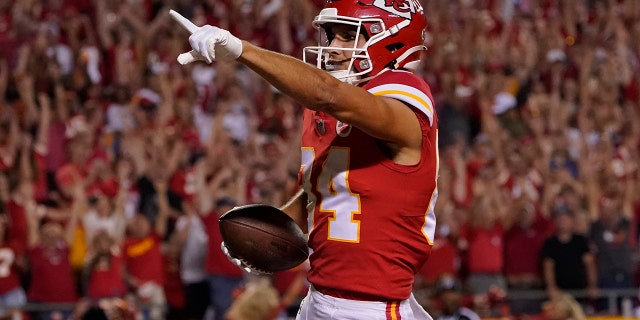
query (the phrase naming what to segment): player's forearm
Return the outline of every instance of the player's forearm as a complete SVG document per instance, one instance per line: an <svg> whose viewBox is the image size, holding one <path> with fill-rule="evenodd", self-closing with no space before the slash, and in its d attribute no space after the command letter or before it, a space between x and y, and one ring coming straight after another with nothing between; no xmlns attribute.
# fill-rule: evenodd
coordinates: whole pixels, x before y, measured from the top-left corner
<svg viewBox="0 0 640 320"><path fill-rule="evenodd" d="M311 109L325 111L324 109L329 108L335 99L334 92L343 84L324 71L315 68L295 58L260 48L246 41L243 41L243 50L241 55L238 60L260 75L279 90Z"/></svg>
<svg viewBox="0 0 640 320"><path fill-rule="evenodd" d="M306 194L301 188L287 203L280 207L280 209L292 218L306 234L308 228L307 223L307 219L308 213L306 207L307 199Z"/></svg>

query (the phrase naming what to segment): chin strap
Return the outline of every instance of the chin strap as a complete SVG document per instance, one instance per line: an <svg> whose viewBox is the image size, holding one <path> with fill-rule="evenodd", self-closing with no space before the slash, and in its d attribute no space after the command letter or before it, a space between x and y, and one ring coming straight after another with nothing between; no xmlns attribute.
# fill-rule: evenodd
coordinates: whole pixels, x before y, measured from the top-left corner
<svg viewBox="0 0 640 320"><path fill-rule="evenodd" d="M359 85L358 84L366 82L391 69L387 68L385 68L383 69L375 75L360 79L358 79L358 81L352 84L357 85Z"/></svg>
<svg viewBox="0 0 640 320"><path fill-rule="evenodd" d="M398 69L399 68L402 61L414 53L420 51L425 51L427 50L426 46L422 45L418 46L415 46L409 49L396 59L393 65L394 69ZM415 60L417 61L412 61L405 63L403 67L407 69L415 70L418 68L420 60Z"/></svg>
<svg viewBox="0 0 640 320"><path fill-rule="evenodd" d="M331 74L339 80L346 83L354 85L358 85L362 83L366 82L370 80L387 71L392 70L391 68L384 68L379 72L375 75L363 78L359 78L358 76L344 77L340 78L337 76L340 76L334 73L338 73L343 72L344 74L348 74L349 73L344 70L329 72Z"/></svg>
<svg viewBox="0 0 640 320"><path fill-rule="evenodd" d="M359 76L352 76L348 70L337 70L335 71L328 71L328 73L334 77L342 82L354 85L360 82Z"/></svg>

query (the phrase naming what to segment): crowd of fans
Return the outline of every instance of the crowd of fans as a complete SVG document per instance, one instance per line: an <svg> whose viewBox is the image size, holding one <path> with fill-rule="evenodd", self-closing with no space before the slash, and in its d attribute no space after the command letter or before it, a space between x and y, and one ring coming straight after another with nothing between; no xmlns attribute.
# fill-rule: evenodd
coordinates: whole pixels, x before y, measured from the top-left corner
<svg viewBox="0 0 640 320"><path fill-rule="evenodd" d="M315 45L317 36L310 23L322 4L320 0L226 0L222 1L122 0L0 0L0 318L17 314L28 305L70 303L76 307L29 313L33 319L83 318L143 312L148 319L201 319L207 311L220 319L235 299L255 286L220 253L217 216L235 205L257 202L280 206L298 187L300 118L302 107L244 68L233 63L180 65L174 59L188 48L187 34L168 17L169 8L182 13L199 25L207 23L229 29L236 36L299 58L305 45ZM473 298L470 304L482 315L492 315L482 307L514 290L546 290L553 297L566 290L584 289L593 300L601 289L637 287L638 220L640 208L636 186L639 176L640 106L640 3L632 0L436 0L423 2L429 26L424 42L429 48L419 73L430 84L439 115L440 173L437 207L438 229L431 258L419 274L415 292L427 292L444 274L454 274ZM304 294L303 267L274 276L275 281L256 280L256 287L275 286L270 312L281 315ZM534 304L510 304L512 314L540 312ZM425 298L425 307L437 316L438 304Z"/></svg>
<svg viewBox="0 0 640 320"><path fill-rule="evenodd" d="M463 278L468 290L480 300L497 299L512 290L544 289L552 296L566 290L587 291L587 302L598 297L600 289L637 288L637 229L639 206L637 189L640 134L635 123L639 116L639 58L640 6L635 1L505 1L447 2L435 1L427 4L430 16L429 51L422 74L432 86L440 119L440 196L437 203L438 234L433 255L422 272L427 285L441 272L451 272ZM531 311L531 306L512 305L516 312ZM596 302L593 308L596 312L604 309Z"/></svg>

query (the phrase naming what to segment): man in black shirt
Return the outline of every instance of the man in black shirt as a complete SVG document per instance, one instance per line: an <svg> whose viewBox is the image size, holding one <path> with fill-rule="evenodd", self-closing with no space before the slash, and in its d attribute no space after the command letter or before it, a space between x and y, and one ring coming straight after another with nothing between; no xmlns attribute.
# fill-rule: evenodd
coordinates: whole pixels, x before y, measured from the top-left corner
<svg viewBox="0 0 640 320"><path fill-rule="evenodd" d="M573 229L574 225L573 213L567 206L559 206L554 209L555 229L555 233L545 240L541 253L543 268L543 276L549 295L553 296L561 290L589 290L589 295L594 299L597 294L597 275L594 256L589 246L589 241L585 236L575 233Z"/></svg>

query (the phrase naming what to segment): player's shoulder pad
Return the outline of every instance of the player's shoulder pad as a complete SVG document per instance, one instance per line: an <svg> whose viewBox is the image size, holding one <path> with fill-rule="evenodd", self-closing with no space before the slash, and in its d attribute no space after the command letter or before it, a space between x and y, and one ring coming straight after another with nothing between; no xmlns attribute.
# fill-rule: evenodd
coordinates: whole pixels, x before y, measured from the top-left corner
<svg viewBox="0 0 640 320"><path fill-rule="evenodd" d="M393 98L412 106L423 113L427 116L431 125L433 122L435 107L429 86L422 78L410 72L401 70L389 70L377 76L369 81L363 88L376 96L383 96Z"/></svg>

